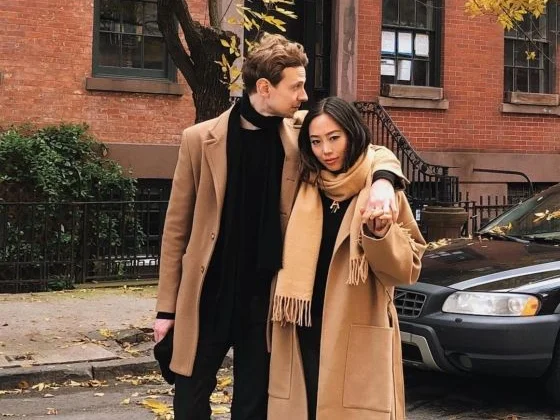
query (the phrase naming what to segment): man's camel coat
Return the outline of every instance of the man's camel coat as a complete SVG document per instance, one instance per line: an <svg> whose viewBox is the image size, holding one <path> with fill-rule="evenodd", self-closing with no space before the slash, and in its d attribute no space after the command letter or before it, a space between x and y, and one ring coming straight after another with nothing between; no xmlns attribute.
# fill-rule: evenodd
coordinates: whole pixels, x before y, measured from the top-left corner
<svg viewBox="0 0 560 420"><path fill-rule="evenodd" d="M173 181L163 234L156 311L175 313L175 327L171 370L185 376L191 376L194 363L199 333L199 303L205 275L212 256L219 232L226 185L226 141L230 109L214 119L194 125L184 131ZM284 120L280 127L280 135L285 154L283 166L279 215L284 234L297 191L298 183L299 158L297 146L297 135L306 112L300 111L293 118ZM383 169L400 174L400 163L388 149L379 148L379 158L374 170Z"/></svg>
<svg viewBox="0 0 560 420"><path fill-rule="evenodd" d="M367 281L358 285L345 284L349 276L350 226L356 203L355 197L346 212L337 236L328 274L324 303L320 350L319 377L316 420L405 420L404 390L400 336L396 311L392 300L395 285L412 283L417 280L421 266L420 259L426 247L404 193L399 192L397 196L399 207L398 224L393 224L384 238L374 239L362 234L362 246L370 267ZM292 323L284 327L275 322L273 326L269 392L268 420L282 420L287 419L308 420L304 375L296 328Z"/></svg>

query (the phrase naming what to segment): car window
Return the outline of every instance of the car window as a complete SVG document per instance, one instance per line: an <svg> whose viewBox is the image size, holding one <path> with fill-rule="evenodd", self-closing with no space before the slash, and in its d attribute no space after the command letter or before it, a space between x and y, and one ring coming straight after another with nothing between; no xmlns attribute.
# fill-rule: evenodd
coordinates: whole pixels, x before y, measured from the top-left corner
<svg viewBox="0 0 560 420"><path fill-rule="evenodd" d="M542 237L560 238L560 184L550 188L515 207L492 221L481 230L481 232L491 232L504 235L517 236L534 235Z"/></svg>

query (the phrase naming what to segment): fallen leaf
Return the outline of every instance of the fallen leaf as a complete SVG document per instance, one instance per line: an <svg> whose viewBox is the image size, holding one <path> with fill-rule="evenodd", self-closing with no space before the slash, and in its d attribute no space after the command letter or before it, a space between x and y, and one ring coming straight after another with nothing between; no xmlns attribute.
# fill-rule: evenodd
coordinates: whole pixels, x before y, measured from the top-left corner
<svg viewBox="0 0 560 420"><path fill-rule="evenodd" d="M95 398L96 397L100 397L104 396L104 393L94 393Z"/></svg>
<svg viewBox="0 0 560 420"><path fill-rule="evenodd" d="M47 408L47 415L56 415L58 414L58 410L55 408Z"/></svg>
<svg viewBox="0 0 560 420"><path fill-rule="evenodd" d="M106 338L114 338L114 333L112 332L108 329L100 329L99 331L100 335L101 335Z"/></svg>
<svg viewBox="0 0 560 420"><path fill-rule="evenodd" d="M216 415L225 414L230 412L230 410L228 407L224 406L212 406L212 414Z"/></svg>
<svg viewBox="0 0 560 420"><path fill-rule="evenodd" d="M20 382L19 381L17 388L22 389L28 389L30 386L28 382L24 380Z"/></svg>
<svg viewBox="0 0 560 420"><path fill-rule="evenodd" d="M40 383L33 386L32 385L32 389L36 390L40 392L45 388L45 383L42 382Z"/></svg>
<svg viewBox="0 0 560 420"><path fill-rule="evenodd" d="M43 398L52 398L55 396L52 394L47 394L49 393L45 394L44 393Z"/></svg>
<svg viewBox="0 0 560 420"><path fill-rule="evenodd" d="M122 400L120 404L125 405L126 405L130 404L130 400L131 402L130 398L127 398L123 400L123 402Z"/></svg>
<svg viewBox="0 0 560 420"><path fill-rule="evenodd" d="M144 407L149 409L154 413L158 415L164 415L171 414L172 410L172 406L163 402L159 401L155 399L146 399L141 402L141 403Z"/></svg>
<svg viewBox="0 0 560 420"><path fill-rule="evenodd" d="M232 378L230 377L222 377L224 378L219 378L217 385L218 390L219 389L223 388L232 384Z"/></svg>
<svg viewBox="0 0 560 420"><path fill-rule="evenodd" d="M215 392L211 394L210 398L210 402L216 404L227 404L231 403L231 399L230 395L226 392Z"/></svg>

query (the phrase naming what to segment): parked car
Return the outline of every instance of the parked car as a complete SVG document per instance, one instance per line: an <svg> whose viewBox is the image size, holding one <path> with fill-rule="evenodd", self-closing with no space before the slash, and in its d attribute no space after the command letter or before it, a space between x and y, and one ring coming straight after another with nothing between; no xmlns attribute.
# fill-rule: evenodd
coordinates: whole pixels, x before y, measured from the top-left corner
<svg viewBox="0 0 560 420"><path fill-rule="evenodd" d="M513 208L491 221L471 239L457 239L425 252L420 280L417 284L396 289L394 298L399 316L404 363L416 367L453 373L474 374L489 374L540 378L555 403L560 402L560 183L552 187Z"/></svg>

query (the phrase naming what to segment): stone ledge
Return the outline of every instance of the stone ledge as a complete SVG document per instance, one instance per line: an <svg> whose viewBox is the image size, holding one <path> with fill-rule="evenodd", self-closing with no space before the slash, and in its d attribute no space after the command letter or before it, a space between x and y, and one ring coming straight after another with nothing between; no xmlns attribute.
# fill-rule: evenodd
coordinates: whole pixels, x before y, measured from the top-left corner
<svg viewBox="0 0 560 420"><path fill-rule="evenodd" d="M501 103L501 113L521 114L536 114L545 115L556 116L560 115L560 107L556 106L531 105L527 105L507 103Z"/></svg>
<svg viewBox="0 0 560 420"><path fill-rule="evenodd" d="M440 100L422 99L398 98L394 98L390 97L380 96L378 99L379 104L385 107L412 108L426 109L445 110L449 109L449 101L445 99Z"/></svg>
<svg viewBox="0 0 560 420"><path fill-rule="evenodd" d="M443 100L443 88L427 86L417 86L393 84L384 84L382 90L382 95L388 97L394 98L417 99L421 99L437 101Z"/></svg>
<svg viewBox="0 0 560 420"><path fill-rule="evenodd" d="M87 77L85 83L86 90L100 91L123 92L158 94L181 96L186 92L185 86L180 84L166 81L144 79L110 78L112 77Z"/></svg>
<svg viewBox="0 0 560 420"><path fill-rule="evenodd" d="M519 92L506 92L505 98L505 102L513 104L522 105L531 105L546 106L555 107L560 105L560 95L556 94L533 93Z"/></svg>

